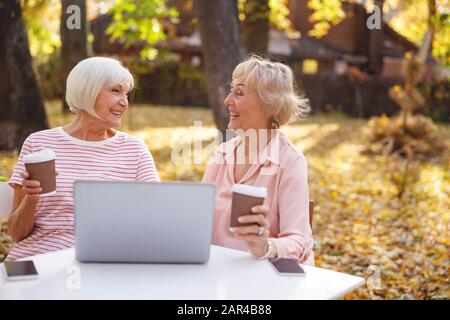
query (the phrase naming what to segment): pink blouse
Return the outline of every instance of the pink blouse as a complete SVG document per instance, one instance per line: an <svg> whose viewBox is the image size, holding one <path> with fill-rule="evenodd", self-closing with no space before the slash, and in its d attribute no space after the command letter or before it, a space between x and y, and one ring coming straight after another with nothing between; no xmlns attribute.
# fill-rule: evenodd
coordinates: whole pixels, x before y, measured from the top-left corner
<svg viewBox="0 0 450 320"><path fill-rule="evenodd" d="M213 234L213 244L245 251L249 251L247 245L244 241L236 239L229 230L229 224L231 211L232 187L234 183L246 184L259 187L264 186L268 191L268 196L264 203L271 209L267 218L270 224L270 237L273 241L280 258L296 258L302 263L314 265L313 241L312 232L309 222L309 195L306 160L303 154L299 153L284 135L277 130L275 134L264 149L259 152L257 163L253 164L239 182L234 180L234 151L242 139L238 136L219 146L206 169L202 182L214 184L216 188Z"/></svg>

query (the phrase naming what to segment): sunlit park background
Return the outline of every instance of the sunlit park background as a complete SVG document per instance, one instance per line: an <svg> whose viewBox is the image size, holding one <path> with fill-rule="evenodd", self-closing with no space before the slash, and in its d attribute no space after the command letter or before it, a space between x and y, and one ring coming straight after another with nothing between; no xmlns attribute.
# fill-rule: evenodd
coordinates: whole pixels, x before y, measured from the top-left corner
<svg viewBox="0 0 450 320"><path fill-rule="evenodd" d="M77 61L95 55L116 56L127 65L135 76L137 87L131 97L131 105L120 129L143 138L152 153L162 180L200 181L212 150L209 146L226 126L228 114L222 102L233 67L249 53L258 53L290 65L294 71L298 86L311 101L312 115L280 129L308 159L310 196L316 203L313 225L315 260L317 266L361 276L367 280L366 285L346 295L344 299L450 299L449 225L450 211L450 34L449 5L447 0L379 0L369 1L313 0L120 0L114 1L0 0L0 179L7 180L13 170L23 139L31 132L68 123L73 116L63 104L65 77ZM0 260L4 259L12 242L7 230L6 219L2 218L0 238ZM194 141L202 141L202 162L194 164ZM175 161L173 153L184 149L184 154ZM5 19L12 11L17 19ZM220 56L221 48L227 48L225 56ZM66 21L76 28L70 31ZM209 61L214 67L205 68ZM20 41L26 34L28 41Z"/></svg>

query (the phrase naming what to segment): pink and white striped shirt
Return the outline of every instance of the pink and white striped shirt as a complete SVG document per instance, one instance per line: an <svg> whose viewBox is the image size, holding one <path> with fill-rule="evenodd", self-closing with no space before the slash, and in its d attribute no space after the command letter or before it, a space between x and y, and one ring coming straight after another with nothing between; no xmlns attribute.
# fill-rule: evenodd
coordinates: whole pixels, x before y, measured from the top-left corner
<svg viewBox="0 0 450 320"><path fill-rule="evenodd" d="M152 156L145 144L139 139L130 135L117 131L113 137L100 141L86 141L75 138L65 132L62 127L58 127L33 133L25 140L17 163L9 182L10 186L22 185L22 178L20 174L25 168L22 160L25 155L45 149L52 149L56 155L55 165L59 174L56 179L57 193L44 197L40 197L36 207L34 228L30 236L15 244L8 253L7 260L13 260L57 250L72 247L74 243L74 211L73 184L75 180L103 180L126 181L160 181Z"/></svg>

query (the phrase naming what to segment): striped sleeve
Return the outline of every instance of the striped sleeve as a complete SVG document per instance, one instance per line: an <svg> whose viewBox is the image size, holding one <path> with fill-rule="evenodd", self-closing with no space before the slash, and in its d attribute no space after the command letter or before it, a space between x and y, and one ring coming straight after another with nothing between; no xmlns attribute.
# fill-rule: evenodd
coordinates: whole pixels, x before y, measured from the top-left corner
<svg viewBox="0 0 450 320"><path fill-rule="evenodd" d="M14 188L19 185L20 185L21 187L23 178L19 175L24 171L25 171L25 167L23 162L23 158L24 156L32 153L33 151L31 139L31 136L28 136L24 142L22 146L20 154L16 165L14 169L11 177L9 181L9 185Z"/></svg>
<svg viewBox="0 0 450 320"><path fill-rule="evenodd" d="M145 144L143 144L143 149L141 154L138 160L138 166L137 170L136 181L143 182L160 182L160 178L157 172L155 164L152 156L150 152Z"/></svg>

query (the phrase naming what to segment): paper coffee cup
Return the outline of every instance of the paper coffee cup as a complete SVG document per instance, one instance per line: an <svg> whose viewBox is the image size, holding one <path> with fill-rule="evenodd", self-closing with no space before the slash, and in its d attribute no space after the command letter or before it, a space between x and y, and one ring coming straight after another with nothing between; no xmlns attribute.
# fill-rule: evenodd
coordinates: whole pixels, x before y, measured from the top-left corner
<svg viewBox="0 0 450 320"><path fill-rule="evenodd" d="M30 175L28 179L32 180L36 180L40 182L42 188L42 192L39 196L46 196L52 194L56 192L56 179L55 162L56 154L51 150L46 149L24 156L23 161L26 169Z"/></svg>
<svg viewBox="0 0 450 320"><path fill-rule="evenodd" d="M264 200L267 196L267 188L263 187L256 187L247 185L239 184L235 184L232 188L232 203L230 221L230 226L233 227L249 225L249 224L240 223L238 220L239 217L246 215L252 214L251 208L254 206L263 204Z"/></svg>

